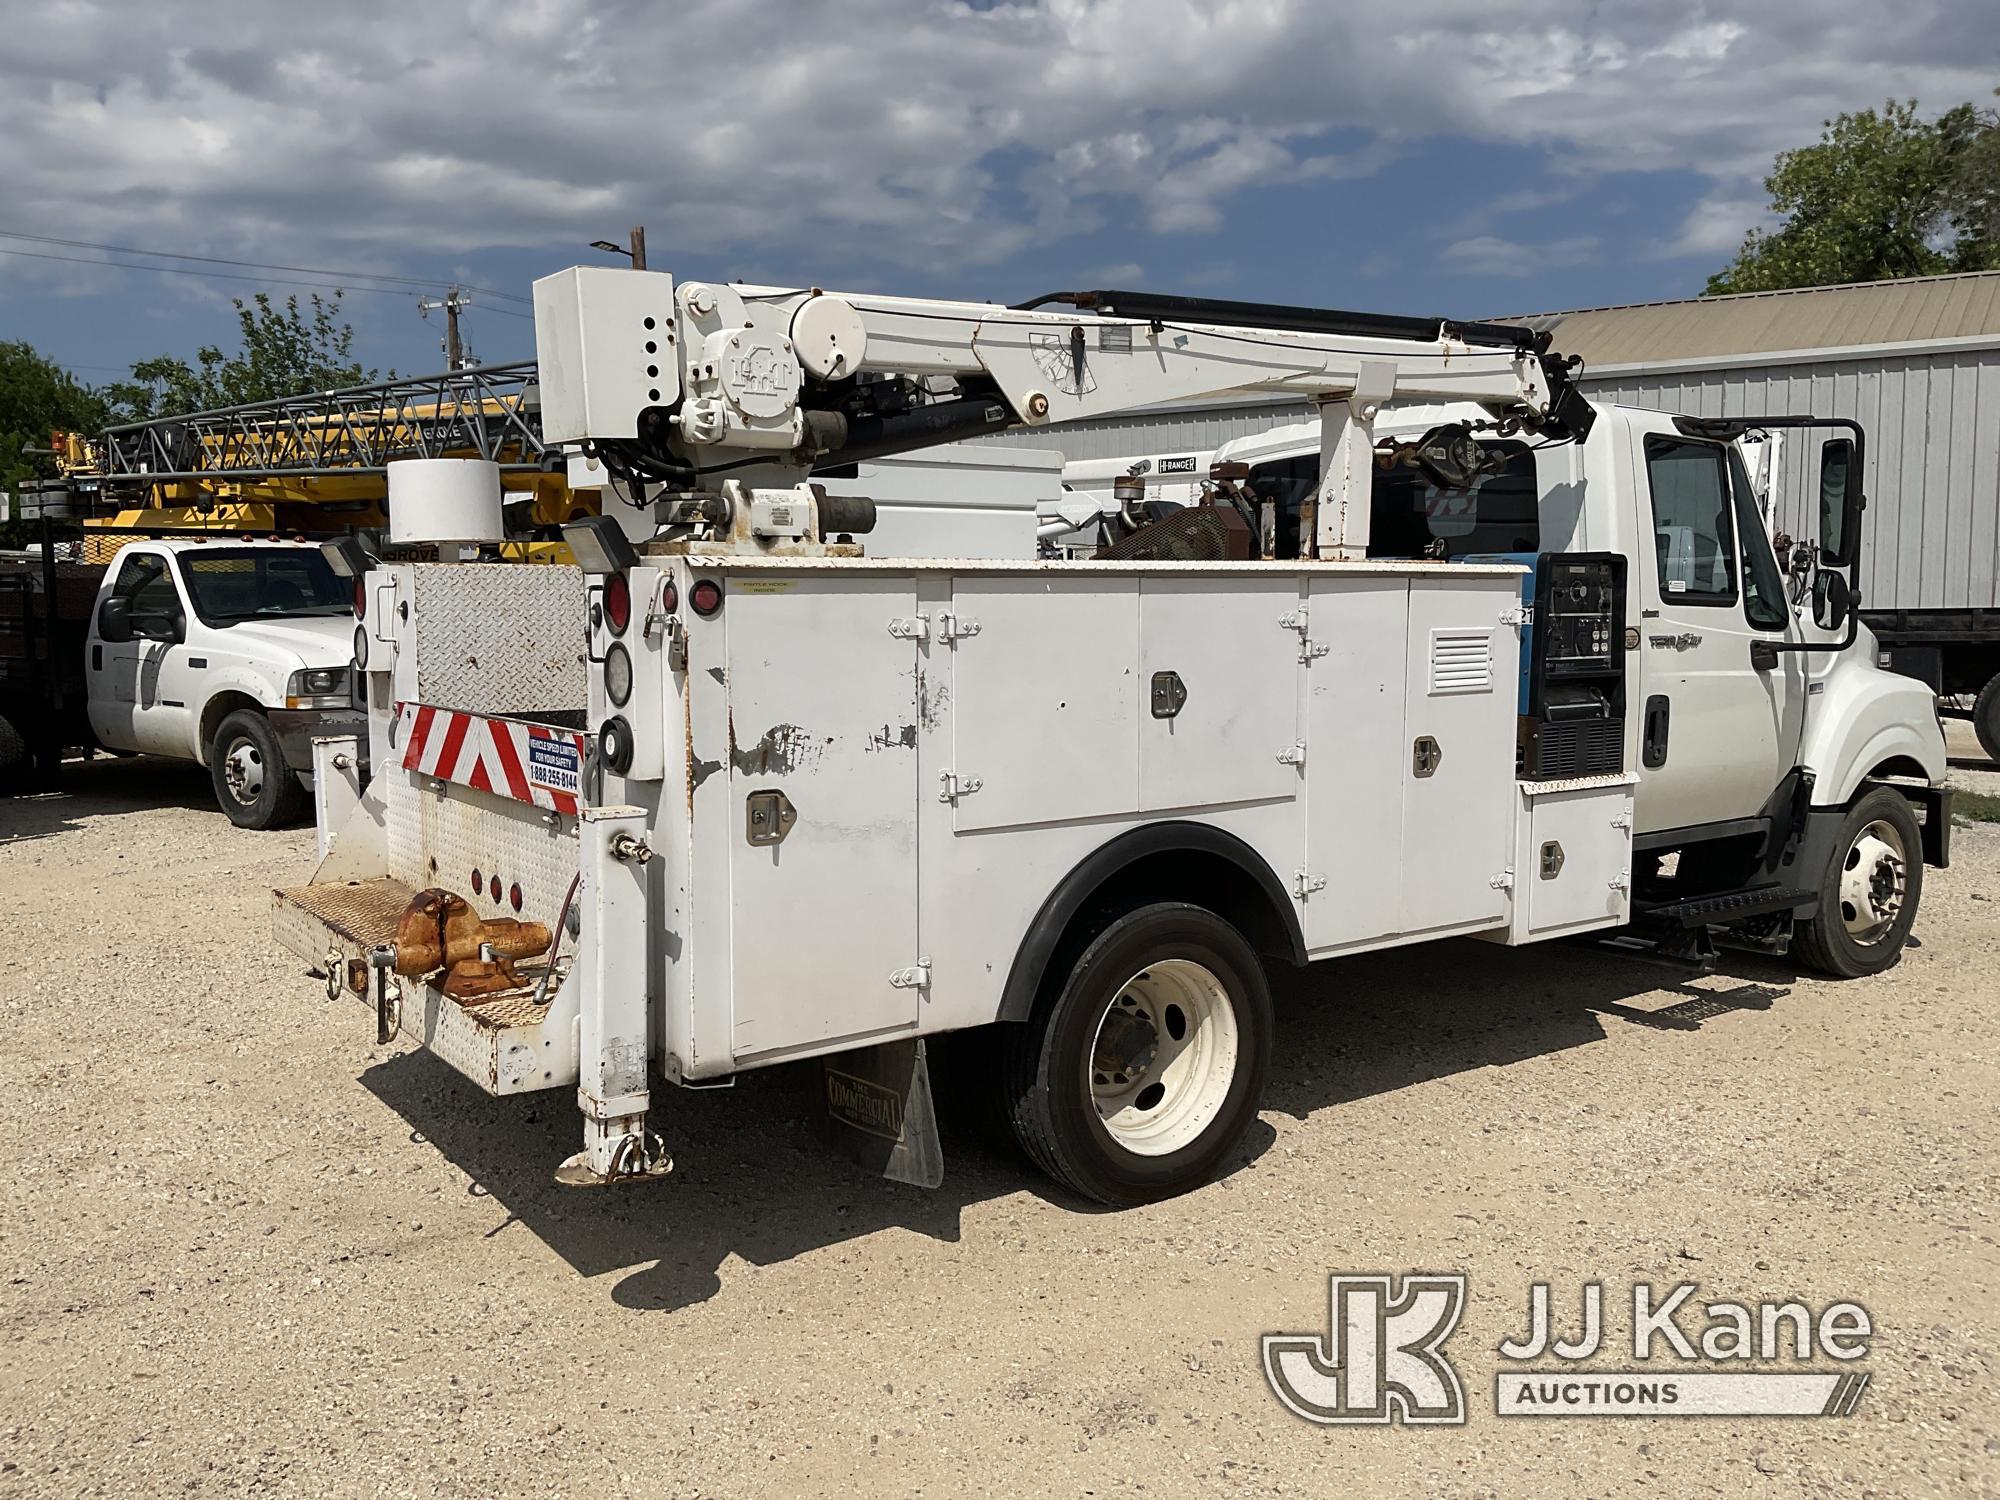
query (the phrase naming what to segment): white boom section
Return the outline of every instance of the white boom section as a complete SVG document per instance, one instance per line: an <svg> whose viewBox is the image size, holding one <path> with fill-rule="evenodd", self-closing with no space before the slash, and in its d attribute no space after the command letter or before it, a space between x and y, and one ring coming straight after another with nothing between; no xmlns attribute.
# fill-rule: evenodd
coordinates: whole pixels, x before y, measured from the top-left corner
<svg viewBox="0 0 2000 1500"><path fill-rule="evenodd" d="M858 373L949 378L996 390L1008 409L1007 424L1041 425L1208 397L1298 395L1320 402L1326 458L1317 525L1320 558L1359 558L1366 553L1368 517L1368 480L1374 412L1386 400L1468 401L1535 419L1547 413L1551 396L1536 354L1451 338L1442 323L1434 339L1394 338L1011 309L991 304L686 281L665 273L578 267L535 283L535 313L545 439L553 445L630 441L641 437L642 412L668 412L665 438L676 461L704 472L749 467L757 485L801 482L815 460L843 446L846 428L830 394Z"/></svg>

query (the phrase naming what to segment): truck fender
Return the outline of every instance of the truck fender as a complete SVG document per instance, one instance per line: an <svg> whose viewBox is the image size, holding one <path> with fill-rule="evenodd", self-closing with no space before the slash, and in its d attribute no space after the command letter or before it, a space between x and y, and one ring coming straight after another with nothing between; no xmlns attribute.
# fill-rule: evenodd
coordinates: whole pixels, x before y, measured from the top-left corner
<svg viewBox="0 0 2000 1500"><path fill-rule="evenodd" d="M1158 882L1158 899L1182 899L1204 904L1237 925L1254 948L1302 966L1308 959L1297 907L1268 863L1243 839L1207 824L1171 820L1126 831L1087 855L1051 891L1022 937L1003 989L998 1020L1027 1021L1063 938L1094 896L1126 879L1145 878L1149 890ZM1201 866L1225 878L1216 882L1205 878Z"/></svg>
<svg viewBox="0 0 2000 1500"><path fill-rule="evenodd" d="M1800 759L1816 776L1811 799L1814 806L1844 806L1856 795L1866 777L1879 774L1914 775L1936 784L1946 774L1946 751L1932 695L1923 682L1856 661L1828 674L1825 693L1808 699L1806 738Z"/></svg>
<svg viewBox="0 0 2000 1500"><path fill-rule="evenodd" d="M231 713L241 709L251 709L263 714L269 710L261 695L262 685L255 682L243 683L225 679L211 685L199 715L192 721L192 759L207 767L211 741L220 722Z"/></svg>

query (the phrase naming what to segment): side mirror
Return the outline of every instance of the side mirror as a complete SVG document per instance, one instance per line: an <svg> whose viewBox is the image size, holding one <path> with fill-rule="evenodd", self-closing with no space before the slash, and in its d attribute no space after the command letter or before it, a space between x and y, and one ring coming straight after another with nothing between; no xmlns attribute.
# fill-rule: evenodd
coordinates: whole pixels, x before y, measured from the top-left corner
<svg viewBox="0 0 2000 1500"><path fill-rule="evenodd" d="M1862 479L1852 438L1831 438L1822 444L1820 468L1819 543L1822 560L1831 567L1847 567L1854 561L1863 507Z"/></svg>
<svg viewBox="0 0 2000 1500"><path fill-rule="evenodd" d="M125 597L111 596L103 600L99 606L97 618L97 634L106 643L126 643L134 639L130 599Z"/></svg>
<svg viewBox="0 0 2000 1500"><path fill-rule="evenodd" d="M1832 571L1822 571L1816 575L1814 583L1814 612L1816 622L1824 629L1839 630L1844 626L1856 602L1855 595L1843 573Z"/></svg>

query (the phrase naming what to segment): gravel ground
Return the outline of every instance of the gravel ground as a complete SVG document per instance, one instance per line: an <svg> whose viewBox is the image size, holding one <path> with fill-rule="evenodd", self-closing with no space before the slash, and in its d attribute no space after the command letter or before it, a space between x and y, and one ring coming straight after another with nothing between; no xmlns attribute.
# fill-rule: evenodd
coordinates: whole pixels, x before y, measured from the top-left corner
<svg viewBox="0 0 2000 1500"><path fill-rule="evenodd" d="M198 772L127 761L80 767L67 796L0 803L0 923L18 957L0 976L0 1120L12 1147L0 1172L0 1496L264 1492L312 1495L975 1493L1881 1496L2000 1494L2000 1132L1991 1112L2000 1078L2000 826L1959 828L1954 868L1928 880L1918 942L1889 976L1840 986L1740 953L1700 979L1574 947L1509 952L1469 943L1329 963L1281 983L1282 1048L1263 1114L1232 1175L1180 1200L1119 1215L1081 1211L966 1124L947 1125L947 1184L934 1194L872 1182L820 1152L807 1119L811 1070L754 1075L734 1091L657 1096L680 1167L665 1183L619 1193L559 1190L548 1175L578 1134L569 1098L486 1100L421 1052L374 1047L367 1012L323 995L266 937L266 891L306 873L311 835L236 832L212 810ZM1528 1282L1553 1280L1561 1309L1594 1277L1617 1305L1633 1280L1700 1282L1704 1296L1862 1300L1877 1320L1867 1398L1847 1420L1496 1420L1493 1343L1521 1329ZM1285 1413L1261 1381L1258 1334L1324 1329L1329 1270L1465 1270L1469 1309L1449 1348L1472 1398L1468 1426L1430 1430L1315 1429Z"/></svg>

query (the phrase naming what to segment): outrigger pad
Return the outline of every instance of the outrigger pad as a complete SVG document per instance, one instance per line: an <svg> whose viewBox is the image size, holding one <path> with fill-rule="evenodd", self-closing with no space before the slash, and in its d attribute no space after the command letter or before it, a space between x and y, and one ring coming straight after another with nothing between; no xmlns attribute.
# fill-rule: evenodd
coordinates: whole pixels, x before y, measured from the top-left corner
<svg viewBox="0 0 2000 1500"><path fill-rule="evenodd" d="M838 1054L823 1059L824 1134L833 1150L867 1170L891 1180L934 1189L944 1180L944 1161L929 1082L924 1040L918 1037Z"/></svg>

